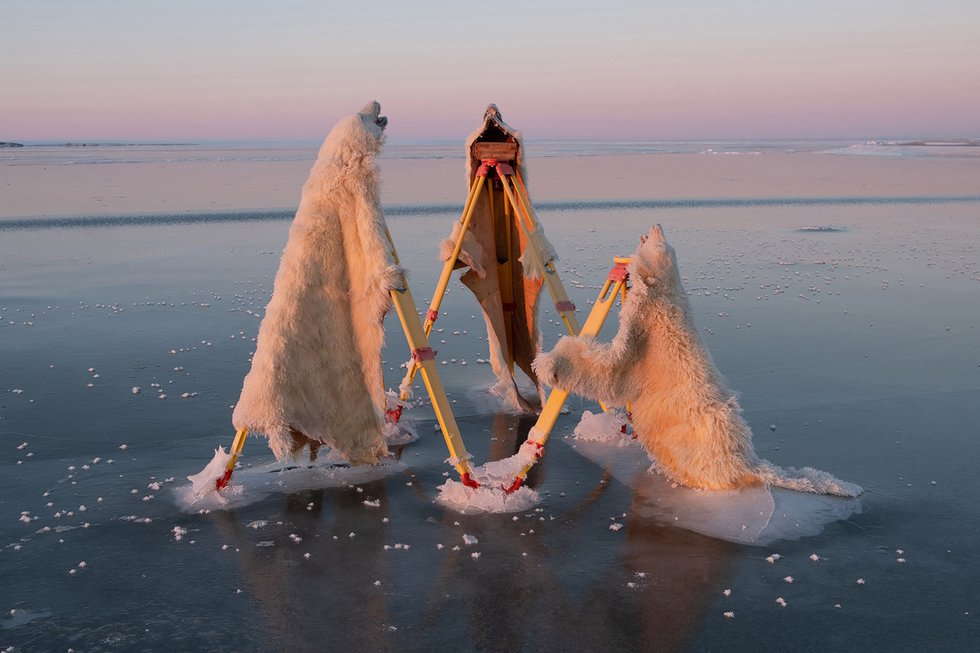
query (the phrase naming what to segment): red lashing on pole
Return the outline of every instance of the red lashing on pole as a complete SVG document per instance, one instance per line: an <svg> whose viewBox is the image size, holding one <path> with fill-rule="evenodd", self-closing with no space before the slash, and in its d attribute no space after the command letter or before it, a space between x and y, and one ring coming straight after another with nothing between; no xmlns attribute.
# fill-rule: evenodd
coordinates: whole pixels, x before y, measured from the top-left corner
<svg viewBox="0 0 980 653"><path fill-rule="evenodd" d="M233 470L228 469L220 479L216 479L216 490L220 491L222 489L228 485Z"/></svg>
<svg viewBox="0 0 980 653"><path fill-rule="evenodd" d="M479 488L480 486L478 482L472 478L469 472L461 473L461 481L464 486L472 488Z"/></svg>
<svg viewBox="0 0 980 653"><path fill-rule="evenodd" d="M494 159L483 159L479 168L476 173L476 177L477 176L487 177L489 172L489 168L497 166L497 161Z"/></svg>
<svg viewBox="0 0 980 653"><path fill-rule="evenodd" d="M574 312L576 308L575 304L569 300L564 300L555 303L555 308L559 313L568 312Z"/></svg>
<svg viewBox="0 0 980 653"><path fill-rule="evenodd" d="M434 310L429 310L426 315L426 321L430 323L434 323L438 318L438 312Z"/></svg>
<svg viewBox="0 0 980 653"><path fill-rule="evenodd" d="M510 486L506 487L502 486L502 490L503 488L507 494L512 494L522 486L524 480L522 476L518 476Z"/></svg>
<svg viewBox="0 0 980 653"><path fill-rule="evenodd" d="M617 262L609 272L608 279L612 281L625 281L628 277L627 264Z"/></svg>
<svg viewBox="0 0 980 653"><path fill-rule="evenodd" d="M412 351L412 360L419 362L434 359L437 352L434 352L431 347L422 347Z"/></svg>
<svg viewBox="0 0 980 653"><path fill-rule="evenodd" d="M528 443L533 445L537 448L534 454L536 459L539 460L543 457L544 453L544 445L537 441L529 440Z"/></svg>
<svg viewBox="0 0 980 653"><path fill-rule="evenodd" d="M512 167L505 163L497 163L496 166L499 175L503 176L506 175L514 176L514 171Z"/></svg>
<svg viewBox="0 0 980 653"><path fill-rule="evenodd" d="M386 410L386 415L392 423L398 423L403 410L403 405L398 405L396 409Z"/></svg>

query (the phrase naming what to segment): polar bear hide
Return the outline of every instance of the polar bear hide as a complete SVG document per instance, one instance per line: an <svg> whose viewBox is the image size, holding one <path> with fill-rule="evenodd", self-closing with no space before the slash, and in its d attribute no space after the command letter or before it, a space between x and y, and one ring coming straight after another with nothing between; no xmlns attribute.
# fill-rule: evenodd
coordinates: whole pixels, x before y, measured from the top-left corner
<svg viewBox="0 0 980 653"><path fill-rule="evenodd" d="M389 289L404 287L403 270L394 264L380 208L379 171L374 159L383 144L387 119L380 115L380 105L374 101L358 113L341 120L326 137L305 185L275 279L273 293L260 326L256 349L233 415L234 428L268 436L270 448L280 461L308 444L312 458L321 444L326 444L354 464L373 463L386 453L382 432L385 401L380 355L384 337L383 319L390 305Z"/></svg>
<svg viewBox="0 0 980 653"><path fill-rule="evenodd" d="M474 211L468 230L464 235L457 267L469 266L460 279L473 293L481 305L487 327L490 363L497 380L492 392L510 408L533 413L534 407L519 393L508 362L509 357L534 382L539 401L543 399L543 391L532 368L532 361L540 351L540 333L537 321L537 304L543 283L543 271L536 257L527 253L528 239L519 227L511 222L511 234L506 234L503 210L505 197L499 182L489 176ZM483 125L469 136L466 143L467 160L466 171L467 187L471 188L482 162L473 153L473 144L485 142L509 142L517 145L516 166L522 180L527 180L522 135L503 121L497 107L491 104L486 110ZM545 263L556 258L554 251L539 225L530 235L539 251L544 253ZM460 234L461 223L457 221L451 235L440 244L440 258L445 261L450 258Z"/></svg>
<svg viewBox="0 0 980 653"><path fill-rule="evenodd" d="M655 460L655 467L670 478L691 488L724 490L762 483L812 493L857 496L862 489L814 468L784 469L758 458L752 446L752 432L742 416L737 396L727 385L698 336L679 274L674 249L667 243L662 228L657 224L641 242L628 268L633 285L622 307L619 330L610 344L601 344L592 338L562 337L552 351L538 356L534 366L543 382L592 399L620 406L631 402L634 432Z"/></svg>

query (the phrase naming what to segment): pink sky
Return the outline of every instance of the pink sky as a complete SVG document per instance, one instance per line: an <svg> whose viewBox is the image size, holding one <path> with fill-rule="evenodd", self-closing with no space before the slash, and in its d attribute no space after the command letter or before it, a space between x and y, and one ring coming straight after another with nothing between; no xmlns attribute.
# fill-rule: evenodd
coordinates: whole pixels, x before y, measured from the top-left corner
<svg viewBox="0 0 980 653"><path fill-rule="evenodd" d="M382 102L393 138L459 138L467 133L488 102L498 102L506 117L536 138L658 139L814 137L980 137L980 4L970 0L929 3L894 0L723 3L706 1L500 2L491 5L383 1L354 6L343 3L290 0L274 5L256 1L129 3L95 0L84 2L0 4L4 36L0 44L0 140L83 140L317 139L341 116L376 98Z"/></svg>

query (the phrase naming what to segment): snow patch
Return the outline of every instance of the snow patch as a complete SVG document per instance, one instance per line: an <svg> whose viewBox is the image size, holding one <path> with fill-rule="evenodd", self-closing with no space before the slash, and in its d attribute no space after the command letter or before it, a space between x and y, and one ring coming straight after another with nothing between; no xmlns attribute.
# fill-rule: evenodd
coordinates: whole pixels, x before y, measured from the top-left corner
<svg viewBox="0 0 980 653"><path fill-rule="evenodd" d="M540 503L540 496L535 490L523 485L510 495L504 489L512 484L517 475L529 464L537 460L538 447L526 441L514 456L471 468L471 477L479 484L478 488L465 487L461 482L449 479L437 489L441 492L436 501L446 507L465 514L485 512L494 513L506 513L526 510Z"/></svg>
<svg viewBox="0 0 980 653"><path fill-rule="evenodd" d="M617 409L595 414L588 410L584 411L580 421L573 431L573 435L576 440L601 442L625 446L629 444L631 437L624 433L622 429L626 424L627 420L624 412Z"/></svg>

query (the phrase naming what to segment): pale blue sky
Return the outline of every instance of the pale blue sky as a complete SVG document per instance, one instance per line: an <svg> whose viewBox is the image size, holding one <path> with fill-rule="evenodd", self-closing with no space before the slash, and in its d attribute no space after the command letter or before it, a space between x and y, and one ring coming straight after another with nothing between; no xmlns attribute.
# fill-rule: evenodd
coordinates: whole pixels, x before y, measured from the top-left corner
<svg viewBox="0 0 980 653"><path fill-rule="evenodd" d="M436 1L344 3L307 0L257 1L0 0L0 140L83 139L317 139L340 117L377 98L389 116L392 138L459 138L475 127L487 102L497 102L507 119L537 138L679 139L842 136L855 138L980 136L980 1L960 0L924 2L869 0L718 2L703 0L656 2L637 0L456 3Z"/></svg>

